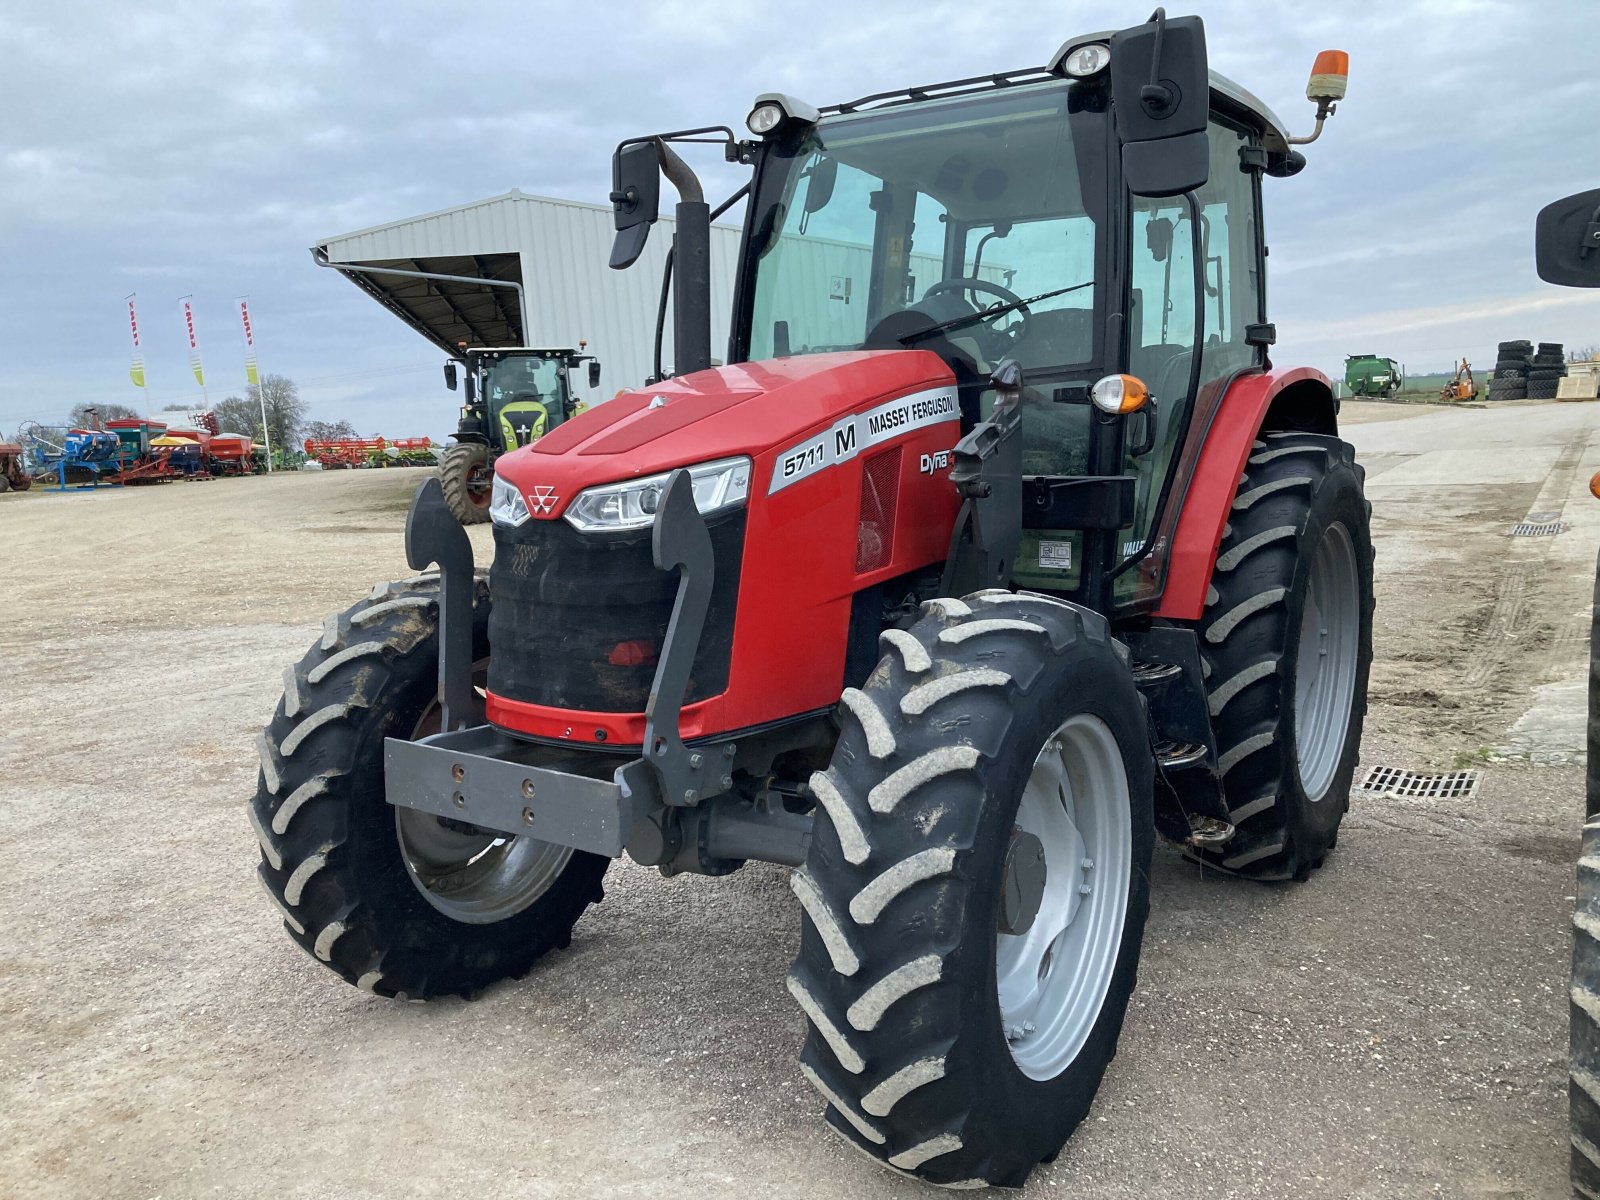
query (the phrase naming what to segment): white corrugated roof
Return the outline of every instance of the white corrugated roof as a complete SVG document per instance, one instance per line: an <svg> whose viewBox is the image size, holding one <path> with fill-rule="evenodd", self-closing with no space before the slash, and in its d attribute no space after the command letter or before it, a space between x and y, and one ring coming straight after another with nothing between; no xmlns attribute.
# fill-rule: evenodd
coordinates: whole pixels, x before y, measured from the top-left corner
<svg viewBox="0 0 1600 1200"><path fill-rule="evenodd" d="M613 272L608 266L613 230L610 206L537 196L515 189L503 195L322 239L313 248L360 287L446 352L460 344L576 346L582 338L605 367L603 395L641 384L652 368L654 331L664 257L671 243L674 221L663 217L635 267ZM717 225L712 234L713 354L720 358L725 350L740 230ZM359 265L520 282L525 287L529 328L525 331L512 289L370 274L347 269ZM670 317L664 343L670 364Z"/></svg>

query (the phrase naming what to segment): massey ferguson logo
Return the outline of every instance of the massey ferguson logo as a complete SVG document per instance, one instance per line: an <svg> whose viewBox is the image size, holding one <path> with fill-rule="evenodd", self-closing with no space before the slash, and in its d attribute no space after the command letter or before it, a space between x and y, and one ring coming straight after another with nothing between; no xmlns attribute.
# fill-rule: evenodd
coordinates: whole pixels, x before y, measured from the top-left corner
<svg viewBox="0 0 1600 1200"><path fill-rule="evenodd" d="M554 487L549 485L535 485L532 489L532 510L535 515L542 516L548 516L553 513L560 497L555 493Z"/></svg>

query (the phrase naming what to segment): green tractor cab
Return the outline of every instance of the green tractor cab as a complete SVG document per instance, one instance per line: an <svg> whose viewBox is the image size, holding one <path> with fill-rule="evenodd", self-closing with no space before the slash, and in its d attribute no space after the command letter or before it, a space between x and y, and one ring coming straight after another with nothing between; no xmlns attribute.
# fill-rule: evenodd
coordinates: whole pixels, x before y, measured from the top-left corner
<svg viewBox="0 0 1600 1200"><path fill-rule="evenodd" d="M570 374L580 364L588 362L587 383L591 390L600 386L600 363L595 357L583 354L581 342L578 350L567 348L472 348L463 350L466 373L466 400L454 439L441 458L438 475L447 505L462 525L488 522L494 460L501 454L528 445L587 407L587 403L573 394ZM459 386L457 362L449 361L444 368L446 386L453 391Z"/></svg>

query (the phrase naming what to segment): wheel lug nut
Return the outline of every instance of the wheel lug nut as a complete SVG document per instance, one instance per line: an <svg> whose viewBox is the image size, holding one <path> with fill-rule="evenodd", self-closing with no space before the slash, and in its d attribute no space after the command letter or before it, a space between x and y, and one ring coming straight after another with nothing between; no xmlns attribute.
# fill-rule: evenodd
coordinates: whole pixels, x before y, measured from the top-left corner
<svg viewBox="0 0 1600 1200"><path fill-rule="evenodd" d="M1094 861L1090 858L1086 857L1081 860L1081 868L1086 871L1094 868Z"/></svg>
<svg viewBox="0 0 1600 1200"><path fill-rule="evenodd" d="M1080 895L1086 896L1092 893L1092 886L1086 883L1079 886L1079 891Z"/></svg>

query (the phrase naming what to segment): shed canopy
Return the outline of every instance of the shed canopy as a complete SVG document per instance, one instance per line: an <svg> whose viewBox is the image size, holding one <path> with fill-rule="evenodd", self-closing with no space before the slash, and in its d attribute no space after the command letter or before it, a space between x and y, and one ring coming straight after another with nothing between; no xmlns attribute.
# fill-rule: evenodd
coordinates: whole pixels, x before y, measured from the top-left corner
<svg viewBox="0 0 1600 1200"><path fill-rule="evenodd" d="M518 233L519 207L523 202L552 203L514 190L503 195L326 239L311 248L318 262L333 267L440 348L455 355L461 343L474 346L516 346L525 344L524 308L518 289L488 282L523 284L522 241ZM375 273L374 268L459 278L453 280Z"/></svg>

